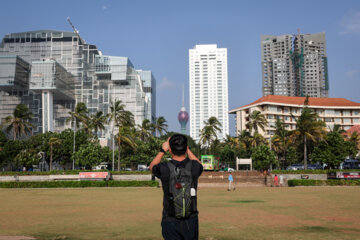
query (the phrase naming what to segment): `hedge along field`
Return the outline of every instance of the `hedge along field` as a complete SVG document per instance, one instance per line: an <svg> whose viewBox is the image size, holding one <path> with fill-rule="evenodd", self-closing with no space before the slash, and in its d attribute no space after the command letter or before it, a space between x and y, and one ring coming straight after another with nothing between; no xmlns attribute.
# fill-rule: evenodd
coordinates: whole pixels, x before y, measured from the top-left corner
<svg viewBox="0 0 360 240"><path fill-rule="evenodd" d="M247 187L230 192L220 188L201 188L198 192L198 202L200 225L200 239L206 240L235 239L311 239L359 239L360 227L358 223L360 187L310 187L288 188ZM0 217L0 235L19 235L31 236L42 239L162 239L160 226L163 194L161 188L73 188L71 189L0 189Z"/></svg>
<svg viewBox="0 0 360 240"><path fill-rule="evenodd" d="M360 186L360 180L340 179L319 180L314 180L298 179L294 179L292 180L288 180L288 186L292 187L297 186Z"/></svg>

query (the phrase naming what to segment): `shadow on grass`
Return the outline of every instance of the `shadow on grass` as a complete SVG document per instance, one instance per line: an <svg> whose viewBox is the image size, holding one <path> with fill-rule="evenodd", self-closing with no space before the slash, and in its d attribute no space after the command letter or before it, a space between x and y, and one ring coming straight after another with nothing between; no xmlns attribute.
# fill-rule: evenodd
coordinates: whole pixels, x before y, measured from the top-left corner
<svg viewBox="0 0 360 240"><path fill-rule="evenodd" d="M258 203L263 202L265 201L259 200L235 200L233 201L229 201L232 203Z"/></svg>

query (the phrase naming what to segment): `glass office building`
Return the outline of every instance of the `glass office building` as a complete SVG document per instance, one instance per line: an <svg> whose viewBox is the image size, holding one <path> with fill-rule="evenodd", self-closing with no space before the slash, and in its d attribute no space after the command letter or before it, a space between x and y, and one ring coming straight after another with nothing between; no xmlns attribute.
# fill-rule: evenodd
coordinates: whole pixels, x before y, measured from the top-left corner
<svg viewBox="0 0 360 240"><path fill-rule="evenodd" d="M133 113L137 124L141 124L146 115L149 100L145 93L141 78L127 57L103 56L96 46L85 42L77 33L49 30L40 30L5 35L0 45L0 117L2 119L11 114L18 103L26 103L34 115L33 123L36 127L33 132L44 132L52 128L43 129L43 122L44 92L48 92L45 98L50 105L49 99L53 102L52 110L53 122L47 126L53 125L54 131L60 131L71 127L71 123L65 122L69 111L73 111L76 103L83 102L88 106L90 116L101 110L105 114L109 112L109 103L114 99L122 100L126 105L126 109ZM5 68L6 61L1 59L8 59L12 56L13 63L13 70L16 64L17 69L24 68L28 71L18 71L19 78L12 83L12 79L7 79ZM109 126L106 126L106 130L98 135L104 137L109 137Z"/></svg>
<svg viewBox="0 0 360 240"><path fill-rule="evenodd" d="M140 75L141 79L143 83L143 87L149 102L148 107L148 109L146 115L146 119L148 119L153 123L155 123L156 119L156 81L151 71L149 70L137 70L137 71Z"/></svg>
<svg viewBox="0 0 360 240"><path fill-rule="evenodd" d="M126 57L108 56L98 55L95 59L95 67L96 81L99 86L98 90L91 101L101 100L97 105L100 111L103 111L105 114L109 112L109 105L116 100L120 100L125 106L125 110L129 111L133 113L136 124L141 125L142 122L146 117L149 102L144 90L143 83L140 76L137 72L130 60ZM108 130L107 129L105 138L110 138L110 130L111 126L107 126Z"/></svg>

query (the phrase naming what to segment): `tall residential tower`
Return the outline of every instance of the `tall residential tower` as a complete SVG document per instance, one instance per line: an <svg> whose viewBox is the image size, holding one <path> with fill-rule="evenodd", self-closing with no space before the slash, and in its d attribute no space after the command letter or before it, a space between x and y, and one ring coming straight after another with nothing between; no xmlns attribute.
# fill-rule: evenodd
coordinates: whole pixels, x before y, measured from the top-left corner
<svg viewBox="0 0 360 240"><path fill-rule="evenodd" d="M190 102L190 136L198 142L200 139L200 134L201 130L204 126L204 121L207 121L211 117L216 117L221 124L221 132L217 135L220 140L224 139L229 134L228 107L228 86L227 63L227 48L217 48L217 44L210 44L208 45L197 45L192 49L189 50L189 70Z"/></svg>
<svg viewBox="0 0 360 240"><path fill-rule="evenodd" d="M326 49L325 32L314 34L297 34L293 35L289 34L279 36L263 35L261 37L262 81L262 86L263 96L270 95L297 96L322 97L328 97L329 86Z"/></svg>

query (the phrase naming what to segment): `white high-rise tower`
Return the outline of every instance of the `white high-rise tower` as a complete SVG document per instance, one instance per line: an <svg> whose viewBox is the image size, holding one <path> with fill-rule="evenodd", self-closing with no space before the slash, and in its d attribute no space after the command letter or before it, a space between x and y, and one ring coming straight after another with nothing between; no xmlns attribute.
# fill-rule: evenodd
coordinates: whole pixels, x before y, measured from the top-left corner
<svg viewBox="0 0 360 240"><path fill-rule="evenodd" d="M200 134L201 130L204 126L204 121L207 121L211 117L216 117L221 124L221 132L217 135L220 140L224 139L229 133L228 108L228 86L227 63L227 48L217 48L217 44L210 44L208 45L197 45L192 49L189 50L189 65L190 107L190 136L198 142L200 139Z"/></svg>

